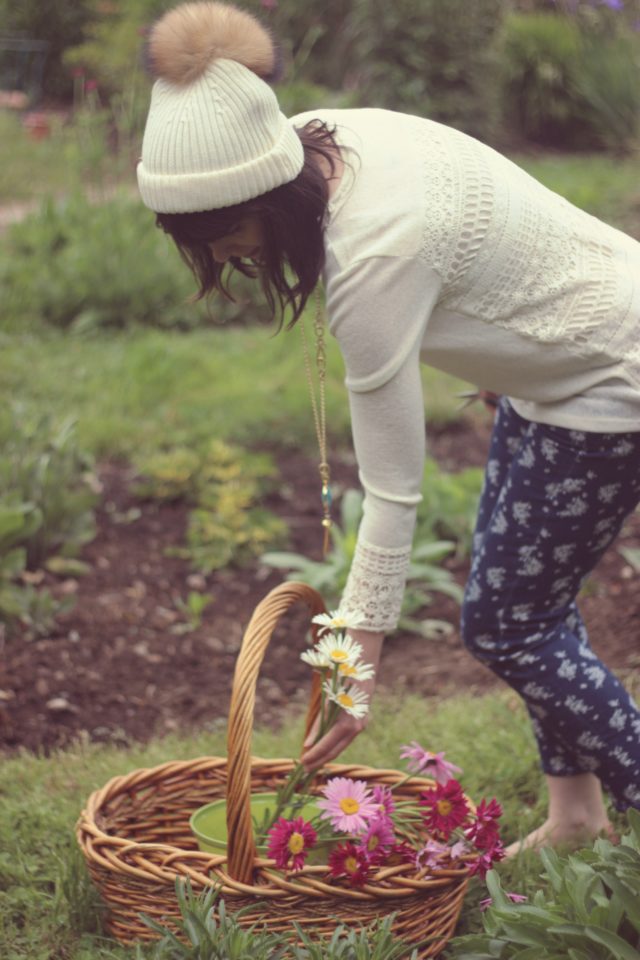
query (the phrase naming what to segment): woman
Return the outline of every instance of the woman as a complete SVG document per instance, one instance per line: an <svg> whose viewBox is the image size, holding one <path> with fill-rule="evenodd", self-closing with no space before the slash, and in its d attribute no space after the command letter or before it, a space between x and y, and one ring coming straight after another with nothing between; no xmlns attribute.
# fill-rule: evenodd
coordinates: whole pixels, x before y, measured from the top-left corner
<svg viewBox="0 0 640 960"><path fill-rule="evenodd" d="M324 281L330 331L337 339L345 361L355 447L365 494L365 512L342 608L364 614L356 635L366 661L378 666L383 636L397 625L423 472L425 438L420 363L426 362L500 395L462 616L464 640L469 649L522 695L531 716L549 791L549 818L523 842L527 846L586 840L609 828L601 785L620 809L640 805L640 712L624 689L591 651L575 602L581 584L640 499L640 244L571 206L494 151L459 132L424 119L381 110L319 110L286 120L267 81L276 73L276 50L266 31L248 14L222 4L194 3L175 8L154 26L148 54L156 78L138 171L140 193L200 281L200 296L224 287L228 267L259 277L274 314L290 308L294 324L320 278ZM339 755L364 724L345 715L338 725L303 756L310 769Z"/></svg>

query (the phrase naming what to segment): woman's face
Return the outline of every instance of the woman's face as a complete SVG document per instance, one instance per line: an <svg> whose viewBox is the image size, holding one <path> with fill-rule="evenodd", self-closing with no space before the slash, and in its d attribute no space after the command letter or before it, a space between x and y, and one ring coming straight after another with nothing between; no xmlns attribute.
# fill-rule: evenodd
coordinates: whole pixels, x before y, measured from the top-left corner
<svg viewBox="0 0 640 960"><path fill-rule="evenodd" d="M264 234L261 223L257 217L248 217L239 222L236 227L222 237L208 244L216 263L224 263L231 258L247 259L260 261L264 239Z"/></svg>

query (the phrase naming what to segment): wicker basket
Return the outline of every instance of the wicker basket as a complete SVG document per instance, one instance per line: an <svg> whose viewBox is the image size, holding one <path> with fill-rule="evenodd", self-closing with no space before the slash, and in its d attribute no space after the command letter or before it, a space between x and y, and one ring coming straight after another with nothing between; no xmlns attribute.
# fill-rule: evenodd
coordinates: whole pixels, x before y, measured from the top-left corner
<svg viewBox="0 0 640 960"><path fill-rule="evenodd" d="M273 590L257 607L246 631L236 667L228 727L228 758L210 757L167 763L114 778L90 796L77 824L77 836L91 875L108 907L107 929L123 943L155 938L139 917L140 911L157 919L179 917L174 888L176 876L189 877L195 891L217 884L230 912L256 905L244 915L243 924L262 920L273 931L292 933L293 919L319 936L330 935L338 923L364 926L376 918L395 912L394 932L411 944L429 940L419 951L420 958L436 957L454 932L467 884L467 869L454 869L428 875L407 864L379 869L364 887L355 889L330 880L325 866L306 866L301 872L282 874L255 852L249 801L252 792L277 790L295 764L291 759L259 759L250 756L256 681L265 650L278 619L295 601L303 600L314 615L325 610L319 594L303 584L287 583ZM204 803L227 797L229 843L225 855L200 852L188 825L191 814ZM366 780L371 785L394 785L406 777L400 771L347 764L331 764L322 769L311 791L316 792L329 777L340 775ZM398 799L411 799L434 782L415 776L396 790ZM319 708L319 684L315 678L307 720L308 731Z"/></svg>

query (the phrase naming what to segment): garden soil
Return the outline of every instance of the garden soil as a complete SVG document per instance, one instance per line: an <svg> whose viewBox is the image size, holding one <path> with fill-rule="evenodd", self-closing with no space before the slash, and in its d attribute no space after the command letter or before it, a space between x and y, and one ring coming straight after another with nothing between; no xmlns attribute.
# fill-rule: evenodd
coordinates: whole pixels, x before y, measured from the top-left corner
<svg viewBox="0 0 640 960"><path fill-rule="evenodd" d="M82 739L123 745L170 732L210 728L226 719L235 661L251 612L268 591L282 581L283 575L260 565L212 573L205 577L192 573L186 561L167 555L167 549L183 545L188 511L184 504L141 501L132 494L133 472L125 463L105 462L99 470L102 492L96 539L83 552L90 571L80 578L56 579L47 574L41 582L58 596L74 598L73 610L58 617L55 629L47 637L20 636L5 640L0 667L0 745L9 753L19 748L47 752ZM450 634L430 641L401 631L386 640L378 683L381 689L409 691L430 698L463 693L471 696L502 684L466 652L459 639L457 604L435 593L433 603L419 615L451 623ZM590 577L580 603L597 654L622 675L636 681L640 670L640 579L614 547ZM310 673L297 654L305 647L308 622L304 608L293 608L275 631L263 665L257 691L256 724L278 726L290 709L301 709L307 699ZM267 505L285 519L291 530L291 549L319 560L320 538L317 467L299 453L286 453L277 457L282 479L279 489L267 498ZM490 425L469 419L429 438L430 452L449 471L484 463ZM175 603L193 590L213 597L198 628L183 633L184 619ZM344 489L357 486L357 470L352 462L333 463L335 482ZM640 514L636 514L626 526L617 545L640 546ZM458 583L464 583L468 564L459 561L450 567Z"/></svg>

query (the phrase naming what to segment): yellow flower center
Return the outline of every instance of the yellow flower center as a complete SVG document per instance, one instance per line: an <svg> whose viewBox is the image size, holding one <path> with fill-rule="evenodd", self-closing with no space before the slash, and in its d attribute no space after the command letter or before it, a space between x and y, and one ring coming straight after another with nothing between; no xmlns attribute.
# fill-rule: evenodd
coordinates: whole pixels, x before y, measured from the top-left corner
<svg viewBox="0 0 640 960"><path fill-rule="evenodd" d="M380 843L380 838L376 835L372 835L369 839L367 843L367 849L370 851L374 851Z"/></svg>
<svg viewBox="0 0 640 960"><path fill-rule="evenodd" d="M332 660L339 662L348 660L348 655L346 651L342 649L335 649L331 651L330 656Z"/></svg>
<svg viewBox="0 0 640 960"><path fill-rule="evenodd" d="M353 873L357 872L358 866L358 862L356 858L352 856L348 856L350 857L345 858L344 864L345 872L349 873Z"/></svg>
<svg viewBox="0 0 640 960"><path fill-rule="evenodd" d="M339 804L342 811L344 813L347 815L352 815L358 812L360 806L359 802L355 799L351 797L346 797L341 799Z"/></svg>
<svg viewBox="0 0 640 960"><path fill-rule="evenodd" d="M340 705L344 707L353 707L354 703L353 698L348 694L342 693L337 698Z"/></svg>
<svg viewBox="0 0 640 960"><path fill-rule="evenodd" d="M356 674L357 668L353 665L346 663L342 663L339 668L339 674L346 676L352 676Z"/></svg>
<svg viewBox="0 0 640 960"><path fill-rule="evenodd" d="M331 620L331 627L334 628L341 629L347 626L346 622L344 618L336 617Z"/></svg>
<svg viewBox="0 0 640 960"><path fill-rule="evenodd" d="M289 838L288 843L288 848L291 854L296 855L300 853L304 848L305 844L304 837L298 832L293 832Z"/></svg>
<svg viewBox="0 0 640 960"><path fill-rule="evenodd" d="M448 800L444 799L440 799L437 803L437 807L438 813L442 816L447 816L451 814L452 808L452 803Z"/></svg>

